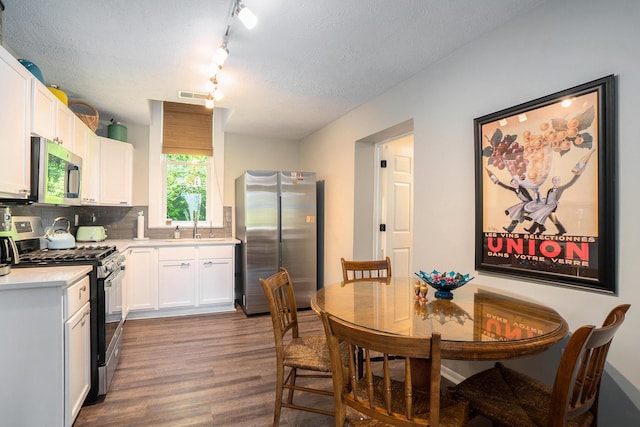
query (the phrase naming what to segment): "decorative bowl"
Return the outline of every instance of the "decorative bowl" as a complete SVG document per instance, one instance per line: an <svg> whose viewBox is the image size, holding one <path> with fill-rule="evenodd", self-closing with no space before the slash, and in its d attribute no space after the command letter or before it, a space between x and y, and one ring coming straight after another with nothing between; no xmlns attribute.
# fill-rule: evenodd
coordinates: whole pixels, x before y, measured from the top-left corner
<svg viewBox="0 0 640 427"><path fill-rule="evenodd" d="M441 273L434 269L431 273L425 273L422 269L419 273L415 273L418 277L436 290L435 295L436 298L448 299L452 299L453 295L452 291L462 286L472 280L475 277L469 277L469 274L462 274L454 271Z"/></svg>

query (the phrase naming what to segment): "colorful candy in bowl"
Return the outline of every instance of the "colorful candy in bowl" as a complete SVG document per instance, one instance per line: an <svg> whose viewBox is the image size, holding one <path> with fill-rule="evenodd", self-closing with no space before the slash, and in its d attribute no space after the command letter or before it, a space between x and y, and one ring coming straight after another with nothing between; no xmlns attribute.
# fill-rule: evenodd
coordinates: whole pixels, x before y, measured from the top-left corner
<svg viewBox="0 0 640 427"><path fill-rule="evenodd" d="M418 277L436 290L435 295L436 298L449 299L453 299L453 295L452 291L462 286L472 280L475 277L469 277L469 274L462 274L454 271L441 273L434 269L431 273L425 273L422 269L419 273L415 273Z"/></svg>

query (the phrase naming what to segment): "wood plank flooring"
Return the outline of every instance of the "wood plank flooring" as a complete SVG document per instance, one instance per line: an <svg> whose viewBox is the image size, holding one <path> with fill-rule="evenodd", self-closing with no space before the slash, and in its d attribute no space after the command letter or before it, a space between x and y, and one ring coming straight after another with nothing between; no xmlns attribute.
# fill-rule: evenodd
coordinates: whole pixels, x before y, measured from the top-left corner
<svg viewBox="0 0 640 427"><path fill-rule="evenodd" d="M121 358L108 393L100 402L82 408L73 427L128 426L180 427L187 426L224 426L234 427L271 426L273 417L275 384L275 355L272 325L269 315L246 317L240 309L235 313L231 313L126 321L124 331ZM331 417L283 408L280 426L333 426L335 420ZM314 311L299 311L301 334L323 333L322 325ZM301 393L295 397L301 403L329 408L334 407L330 397L307 395ZM307 379L307 384L314 384L331 390L330 379Z"/></svg>
<svg viewBox="0 0 640 427"><path fill-rule="evenodd" d="M275 386L275 355L272 325L269 315L246 317L240 308L234 313L217 314L125 321L121 358L108 393L97 403L82 408L73 427L176 427L197 426L247 427L272 426ZM280 422L280 426L311 427L334 426L334 417L283 408ZM320 320L313 310L299 311L300 334L324 333ZM332 397L297 393L295 401L306 405L333 409ZM331 390L332 386L329 379L300 379L298 383ZM470 426L486 426L471 422Z"/></svg>

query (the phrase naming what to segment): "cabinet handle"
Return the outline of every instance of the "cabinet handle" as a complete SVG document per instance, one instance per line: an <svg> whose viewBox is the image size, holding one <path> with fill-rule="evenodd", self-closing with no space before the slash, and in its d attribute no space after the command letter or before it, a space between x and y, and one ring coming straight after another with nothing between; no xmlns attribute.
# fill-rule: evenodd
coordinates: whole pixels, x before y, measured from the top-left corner
<svg viewBox="0 0 640 427"><path fill-rule="evenodd" d="M30 190L28 189L21 189L20 188L19 193L23 194L28 195L30 194Z"/></svg>
<svg viewBox="0 0 640 427"><path fill-rule="evenodd" d="M184 262L180 264L182 265L180 266L190 266L190 263L186 262Z"/></svg>
<svg viewBox="0 0 640 427"><path fill-rule="evenodd" d="M207 261L202 264L206 265L211 265L214 263L211 261Z"/></svg>

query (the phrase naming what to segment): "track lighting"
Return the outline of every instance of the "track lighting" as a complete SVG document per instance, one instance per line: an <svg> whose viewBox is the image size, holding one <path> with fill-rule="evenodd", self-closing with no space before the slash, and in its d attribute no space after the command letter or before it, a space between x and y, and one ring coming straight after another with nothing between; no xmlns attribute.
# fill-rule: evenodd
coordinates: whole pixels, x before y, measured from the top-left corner
<svg viewBox="0 0 640 427"><path fill-rule="evenodd" d="M254 28L257 23L257 17L243 4L241 0L232 0L230 8L230 12L227 16L227 25L223 37L223 42L213 55L213 64L212 76L206 84L206 90L207 96L205 99L205 104L206 108L214 108L214 103L220 100L225 96L218 87L218 82L217 77L229 55L228 40L230 35L233 18L237 16L246 28L250 29Z"/></svg>
<svg viewBox="0 0 640 427"><path fill-rule="evenodd" d="M237 6L236 13L240 21L244 24L247 29L253 29L257 23L257 17L240 1L238 1Z"/></svg>
<svg viewBox="0 0 640 427"><path fill-rule="evenodd" d="M223 92L218 88L216 87L211 94L212 94L214 100L216 101L220 101L224 96Z"/></svg>
<svg viewBox="0 0 640 427"><path fill-rule="evenodd" d="M205 107L209 109L213 109L214 107L214 99L211 93L209 93L205 101Z"/></svg>
<svg viewBox="0 0 640 427"><path fill-rule="evenodd" d="M214 60L215 64L219 67L222 67L227 58L229 54L229 51L227 47L227 40L224 40L223 44L219 47L214 56Z"/></svg>

